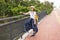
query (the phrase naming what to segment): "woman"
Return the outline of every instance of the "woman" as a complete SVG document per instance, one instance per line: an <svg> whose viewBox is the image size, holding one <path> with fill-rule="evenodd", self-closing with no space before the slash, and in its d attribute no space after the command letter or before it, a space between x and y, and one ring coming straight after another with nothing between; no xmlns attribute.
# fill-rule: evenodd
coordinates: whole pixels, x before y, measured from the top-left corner
<svg viewBox="0 0 60 40"><path fill-rule="evenodd" d="M30 15L30 19L25 23L25 28L27 32L31 29L33 29L33 35L31 36L35 36L35 35L38 31L37 25L37 21L36 21L38 17L35 15L37 15L35 11L35 7L33 6L31 6L31 10L27 13L25 13L25 15L29 14Z"/></svg>

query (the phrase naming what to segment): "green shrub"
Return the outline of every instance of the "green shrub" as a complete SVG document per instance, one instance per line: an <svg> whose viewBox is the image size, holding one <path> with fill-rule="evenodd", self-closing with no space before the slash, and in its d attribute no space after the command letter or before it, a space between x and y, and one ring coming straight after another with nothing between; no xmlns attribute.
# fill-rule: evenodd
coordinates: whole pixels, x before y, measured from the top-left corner
<svg viewBox="0 0 60 40"><path fill-rule="evenodd" d="M17 0L8 0L10 1L7 0L7 2L4 0L0 0L0 16L4 17L2 16L7 17L9 17L17 15L21 15L19 14L21 13L27 12L31 9L29 8L32 4L33 5L37 8L35 8L36 12L41 12L41 10L47 10L47 14L51 14L49 13L51 12L53 8L53 4L48 2L45 2L45 4L41 3L39 2L41 1L32 1L34 0L28 1L18 0L18 2L17 4Z"/></svg>

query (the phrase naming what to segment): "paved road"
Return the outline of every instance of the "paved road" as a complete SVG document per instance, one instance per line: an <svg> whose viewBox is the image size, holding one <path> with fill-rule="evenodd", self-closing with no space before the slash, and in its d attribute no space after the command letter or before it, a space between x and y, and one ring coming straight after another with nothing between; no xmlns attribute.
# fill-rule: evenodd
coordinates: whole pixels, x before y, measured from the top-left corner
<svg viewBox="0 0 60 40"><path fill-rule="evenodd" d="M51 13L51 14L42 19L40 23L38 24L38 28L39 30L37 34L35 35L37 36L32 37L28 36L28 38L27 36L25 40L60 40L60 10L58 9L54 9Z"/></svg>

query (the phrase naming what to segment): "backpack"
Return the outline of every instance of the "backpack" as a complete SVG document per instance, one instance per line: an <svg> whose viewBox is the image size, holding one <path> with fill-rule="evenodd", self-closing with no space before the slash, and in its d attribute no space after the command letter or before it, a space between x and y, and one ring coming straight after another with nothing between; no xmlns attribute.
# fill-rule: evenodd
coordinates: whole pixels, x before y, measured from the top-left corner
<svg viewBox="0 0 60 40"><path fill-rule="evenodd" d="M36 13L35 18L38 22L38 15Z"/></svg>

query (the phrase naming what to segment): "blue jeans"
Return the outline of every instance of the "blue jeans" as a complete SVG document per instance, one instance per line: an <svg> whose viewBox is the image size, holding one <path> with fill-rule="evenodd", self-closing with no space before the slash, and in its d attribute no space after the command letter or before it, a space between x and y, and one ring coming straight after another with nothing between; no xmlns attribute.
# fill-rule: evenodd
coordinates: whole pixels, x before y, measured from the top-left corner
<svg viewBox="0 0 60 40"><path fill-rule="evenodd" d="M38 29L36 24L34 24L34 19L30 18L26 23L25 21L25 30L28 31L31 29L33 29L33 31L38 32Z"/></svg>

